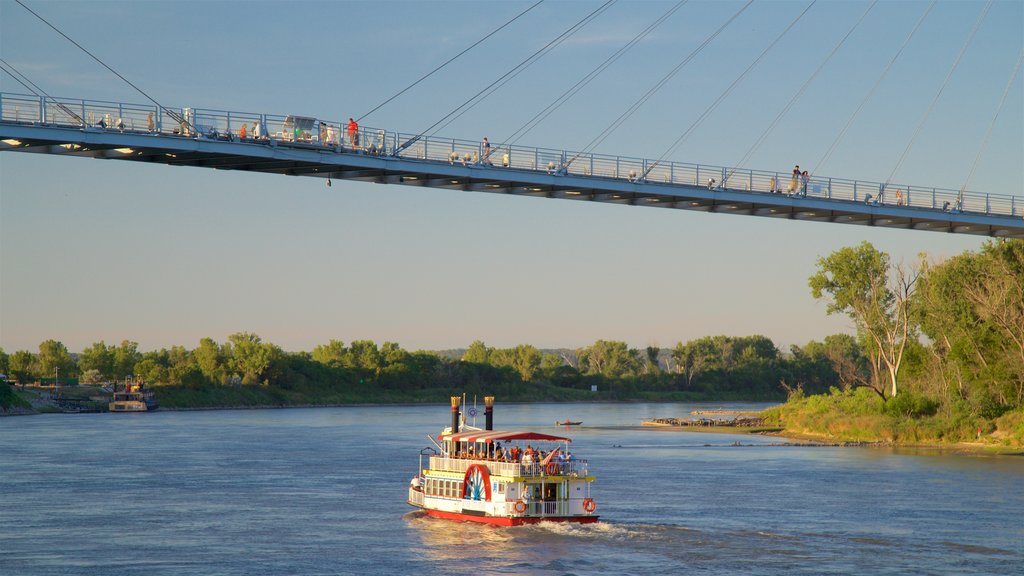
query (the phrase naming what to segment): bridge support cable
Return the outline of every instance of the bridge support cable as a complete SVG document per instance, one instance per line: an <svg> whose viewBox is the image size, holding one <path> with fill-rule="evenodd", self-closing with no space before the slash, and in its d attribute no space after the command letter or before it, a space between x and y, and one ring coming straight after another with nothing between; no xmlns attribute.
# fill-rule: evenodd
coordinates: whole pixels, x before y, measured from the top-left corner
<svg viewBox="0 0 1024 576"><path fill-rule="evenodd" d="M371 114L389 103L417 85L424 80L488 39L495 34L508 26L544 2L544 0L538 0L538 1L477 41L401 90L367 112L357 118L357 122L362 122L362 120Z"/></svg>
<svg viewBox="0 0 1024 576"><path fill-rule="evenodd" d="M889 176L883 184L879 196L884 195L885 190L891 182L911 149L927 120L965 53L991 8L993 0L989 0L984 7L981 12L942 83L922 117L918 123L912 136ZM954 205L954 209L959 209L962 204L962 192Z"/></svg>
<svg viewBox="0 0 1024 576"><path fill-rule="evenodd" d="M692 51L685 57L672 69L605 129L591 140L580 152L566 162L566 167L582 156L589 154L629 118L673 77L695 57L752 4L754 0L749 0L745 4L713 33L708 36Z"/></svg>
<svg viewBox="0 0 1024 576"><path fill-rule="evenodd" d="M606 2L567 29L554 39L521 62L483 89L481 90L429 127L398 146L397 151L400 152L417 141L424 136L432 136L471 109L488 96L578 31L614 4L618 0L607 0Z"/></svg>
<svg viewBox="0 0 1024 576"><path fill-rule="evenodd" d="M830 146L813 166L820 172L828 161L838 145L848 131L866 103L870 100L888 74L928 15L935 6L938 0L933 0L927 7L905 39L899 49L886 66L881 74L853 112Z"/></svg>
<svg viewBox="0 0 1024 576"><path fill-rule="evenodd" d="M803 10L762 52L718 97L712 104L707 107L702 113L657 160L648 167L641 178L646 178L647 174L675 152L682 143L717 107L764 58L789 32L815 4L818 0L812 0Z"/></svg>
<svg viewBox="0 0 1024 576"><path fill-rule="evenodd" d="M1024 59L1024 49L1022 49L1019 54L1016 64L1003 93L1000 101L984 136L978 152L970 169L969 173L960 189L958 198L962 201L963 196L968 185L974 174L981 157L986 149L991 135L998 117L1003 108L1009 92L1021 68L1022 62Z"/></svg>
<svg viewBox="0 0 1024 576"><path fill-rule="evenodd" d="M667 11L635 36L625 45L621 47L604 61L564 92L550 104L523 125L507 138L502 141L504 145L511 146L515 144L524 136L558 109L639 42L646 38L649 34L688 2L688 0L680 0Z"/></svg>
<svg viewBox="0 0 1024 576"><path fill-rule="evenodd" d="M723 179L727 181L736 170L744 166L750 158L764 142L781 120L789 111L792 107L803 95L822 70L830 61L876 5L879 0L873 0L861 16L841 39L837 43L831 51L782 109L740 160Z"/></svg>
<svg viewBox="0 0 1024 576"><path fill-rule="evenodd" d="M164 107L140 88L123 76L84 47L26 5L20 0L14 0L21 6L45 24L70 42L105 68L130 86L159 108L163 110L177 122L186 125L191 129L191 124L185 117L170 109Z"/></svg>
<svg viewBox="0 0 1024 576"><path fill-rule="evenodd" d="M69 116L84 126L85 120L78 114L73 111L64 104L56 100L40 87L4 59L0 58L0 68L37 97L44 97L53 102L64 112Z"/></svg>

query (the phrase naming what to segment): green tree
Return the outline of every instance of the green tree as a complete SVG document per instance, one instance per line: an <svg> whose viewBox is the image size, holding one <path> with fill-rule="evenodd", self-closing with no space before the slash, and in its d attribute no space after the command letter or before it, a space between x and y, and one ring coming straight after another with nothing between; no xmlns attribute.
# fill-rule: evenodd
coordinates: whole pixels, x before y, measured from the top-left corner
<svg viewBox="0 0 1024 576"><path fill-rule="evenodd" d="M462 356L461 360L465 362L480 364L486 364L490 363L490 354L492 350L487 347L482 341L476 340L469 346Z"/></svg>
<svg viewBox="0 0 1024 576"><path fill-rule="evenodd" d="M995 414L1006 408L1024 405L1024 242L1013 240L986 243L979 253L968 252L941 263L926 265L914 301L918 323L930 342L929 349L934 361L931 382L939 384L933 392L948 405L956 399L967 399L974 407L974 411Z"/></svg>
<svg viewBox="0 0 1024 576"><path fill-rule="evenodd" d="M349 359L352 367L361 369L375 373L379 373L383 366L381 353L376 344L370 340L358 340L352 342L349 349Z"/></svg>
<svg viewBox="0 0 1024 576"><path fill-rule="evenodd" d="M198 346L193 352L197 364L202 375L209 381L215 383L225 383L227 379L227 369L225 356L220 346L213 340L209 338L202 338Z"/></svg>
<svg viewBox="0 0 1024 576"><path fill-rule="evenodd" d="M41 377L49 377L52 375L70 375L74 369L75 365L66 347L60 342L51 339L43 342L39 345L39 354L37 359L38 375Z"/></svg>
<svg viewBox="0 0 1024 576"><path fill-rule="evenodd" d="M818 260L818 271L808 280L814 298L822 299L828 296L827 313L846 313L854 322L859 334L863 335L872 345L867 349L873 367L884 366L888 373L888 382L891 386L889 398L897 395L899 371L907 341L911 337L909 304L919 273L908 270L901 265L892 268L893 287L890 288L890 258L866 241L855 247L846 247ZM872 388L882 397L886 399L886 387L882 381L875 367Z"/></svg>
<svg viewBox="0 0 1024 576"><path fill-rule="evenodd" d="M629 349L626 342L598 340L593 345L577 350L577 355L580 360L581 371L590 374L600 374L612 378L619 378L636 374L639 367L639 362L636 351Z"/></svg>
<svg viewBox="0 0 1024 576"><path fill-rule="evenodd" d="M114 347L108 347L103 341L99 341L82 350L78 357L79 368L83 373L90 370L94 370L99 374L101 378L110 378L114 376L115 355L115 351Z"/></svg>
<svg viewBox="0 0 1024 576"><path fill-rule="evenodd" d="M33 381L34 375L38 372L36 356L32 352L25 350L20 350L11 355L9 361L9 374L18 382L23 385Z"/></svg>
<svg viewBox="0 0 1024 576"><path fill-rule="evenodd" d="M0 373L5 374L9 374L10 370L9 361L9 354L5 353L2 347L0 347Z"/></svg>
<svg viewBox="0 0 1024 576"><path fill-rule="evenodd" d="M230 369L242 377L242 384L249 385L260 383L262 379L274 360L281 356L281 351L275 345L263 343L260 337L254 333L240 332L229 336L230 361L229 365Z"/></svg>
<svg viewBox="0 0 1024 576"><path fill-rule="evenodd" d="M704 337L684 343L680 342L672 349L672 356L676 365L676 369L683 374L687 389L692 389L696 380L703 374L715 368L720 362L719 356L721 349L711 337Z"/></svg>
<svg viewBox="0 0 1024 576"><path fill-rule="evenodd" d="M113 375L115 379L123 379L134 374L135 365L143 359L142 353L138 352L138 343L124 339L119 346L114 349L114 360Z"/></svg>
<svg viewBox="0 0 1024 576"><path fill-rule="evenodd" d="M351 363L347 360L348 352L343 342L339 340L331 339L328 344L316 346L312 352L312 359L321 364L334 368L340 368Z"/></svg>

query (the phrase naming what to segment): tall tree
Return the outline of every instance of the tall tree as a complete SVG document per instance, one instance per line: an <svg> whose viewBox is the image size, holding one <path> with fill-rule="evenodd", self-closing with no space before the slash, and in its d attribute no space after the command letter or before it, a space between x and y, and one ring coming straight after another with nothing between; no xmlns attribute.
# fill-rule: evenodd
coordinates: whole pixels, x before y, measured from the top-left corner
<svg viewBox="0 0 1024 576"><path fill-rule="evenodd" d="M25 350L15 351L10 357L9 364L10 375L18 382L23 385L32 381L34 376L38 372L36 357L32 352Z"/></svg>
<svg viewBox="0 0 1024 576"><path fill-rule="evenodd" d="M115 350L113 346L108 346L101 340L82 350L78 358L79 368L83 373L90 370L96 370L102 378L110 378L114 376L115 354Z"/></svg>
<svg viewBox="0 0 1024 576"><path fill-rule="evenodd" d="M465 351L461 359L461 361L478 364L488 364L491 351L485 344L483 341L475 340Z"/></svg>
<svg viewBox="0 0 1024 576"><path fill-rule="evenodd" d="M205 337L200 340L199 346L193 352L194 357L203 376L210 382L220 384L226 382L227 374L227 370L223 352L220 346L211 338Z"/></svg>
<svg viewBox="0 0 1024 576"><path fill-rule="evenodd" d="M39 348L38 363L39 377L49 377L54 375L59 376L59 374L70 375L75 365L66 347L60 342L51 339L40 343Z"/></svg>
<svg viewBox="0 0 1024 576"><path fill-rule="evenodd" d="M135 366L138 363L143 359L143 355L138 350L138 343L124 339L119 346L114 349L114 378L121 379L133 375Z"/></svg>
<svg viewBox="0 0 1024 576"><path fill-rule="evenodd" d="M274 360L280 356L280 350L272 344L262 342L261 338L254 333L240 332L229 336L230 361L229 365L234 372L242 376L242 384L250 385L259 383Z"/></svg>
<svg viewBox="0 0 1024 576"><path fill-rule="evenodd" d="M828 298L827 310L828 314L845 313L853 320L857 330L870 341L869 356L874 366L884 365L888 373L889 397L895 397L898 391L899 369L910 333L909 304L919 273L899 265L892 268L892 287L890 287L890 265L888 255L879 251L866 241L855 247L846 247L818 260L818 272L808 279L812 294L817 299ZM872 388L885 400L886 387L876 373Z"/></svg>
<svg viewBox="0 0 1024 576"><path fill-rule="evenodd" d="M312 359L317 362L333 368L340 368L346 366L346 357L348 352L343 342L339 340L332 339L325 345L318 345L312 350Z"/></svg>

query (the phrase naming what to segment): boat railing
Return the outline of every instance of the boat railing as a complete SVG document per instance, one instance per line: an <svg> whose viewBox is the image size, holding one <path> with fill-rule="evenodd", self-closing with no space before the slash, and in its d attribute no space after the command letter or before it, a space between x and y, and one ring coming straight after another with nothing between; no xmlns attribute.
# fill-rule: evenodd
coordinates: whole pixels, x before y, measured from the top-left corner
<svg viewBox="0 0 1024 576"><path fill-rule="evenodd" d="M409 494L408 499L410 503L419 506L424 506L424 495L422 491L414 489L410 487L408 490Z"/></svg>
<svg viewBox="0 0 1024 576"><path fill-rule="evenodd" d="M482 464L488 467L489 472L493 475L516 477L536 477L548 475L552 475L576 477L587 476L589 471L588 460L576 459L566 462L551 462L555 466L550 470L538 463L522 464L524 463L473 459L452 458L441 456L430 456L430 466L431 470L440 470L454 472L465 472L471 465Z"/></svg>
<svg viewBox="0 0 1024 576"><path fill-rule="evenodd" d="M360 127L354 139L347 131L347 123L312 117L187 108L167 108L151 105L0 93L0 122L185 137L218 139L255 144L330 148L339 153L358 153L478 167L498 167L544 173L555 176L581 176L613 179L639 183L698 186L717 191L736 191L863 203L874 206L901 206L945 211L1014 216L1024 216L1024 203L1019 196L913 186L903 183L883 183L811 175L806 182L789 172L756 170L511 145L498 142L491 143L489 153L481 142L387 131L379 128ZM665 200L652 195L643 201L655 203ZM245 138L241 136L242 124L247 126Z"/></svg>

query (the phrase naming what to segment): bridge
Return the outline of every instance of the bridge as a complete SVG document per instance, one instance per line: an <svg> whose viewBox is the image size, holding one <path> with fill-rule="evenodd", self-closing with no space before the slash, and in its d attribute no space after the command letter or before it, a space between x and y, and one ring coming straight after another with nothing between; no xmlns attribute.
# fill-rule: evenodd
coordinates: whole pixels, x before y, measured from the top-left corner
<svg viewBox="0 0 1024 576"><path fill-rule="evenodd" d="M328 186L334 180L348 180L697 211L1024 239L1024 197L815 176L794 181L790 173L654 160L540 148L423 136L364 126L350 133L345 123L302 116L185 108L0 93L0 151L74 156L323 178Z"/></svg>

